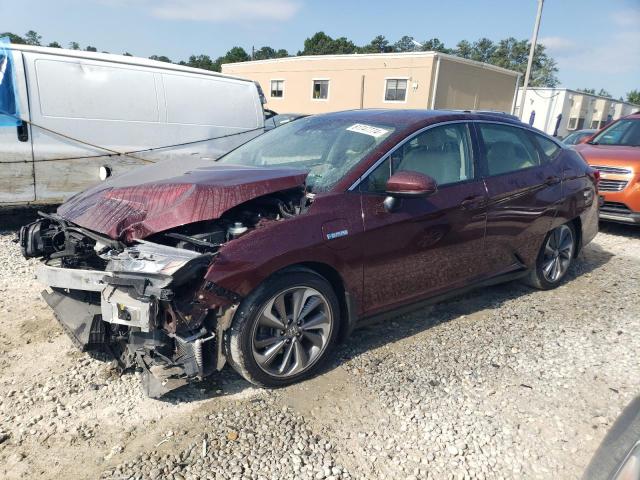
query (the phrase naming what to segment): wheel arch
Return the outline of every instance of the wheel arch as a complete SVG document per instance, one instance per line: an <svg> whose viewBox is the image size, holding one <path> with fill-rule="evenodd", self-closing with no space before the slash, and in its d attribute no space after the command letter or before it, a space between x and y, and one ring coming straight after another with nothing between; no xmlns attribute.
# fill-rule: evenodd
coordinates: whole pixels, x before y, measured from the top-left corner
<svg viewBox="0 0 640 480"><path fill-rule="evenodd" d="M338 340L342 341L349 335L355 326L357 320L356 315L355 300L352 294L346 288L345 283L340 273L332 266L326 263L313 261L305 261L284 267L275 272L268 278L263 281L267 282L271 276L293 271L303 271L317 275L325 279L331 285L338 300L340 311Z"/></svg>

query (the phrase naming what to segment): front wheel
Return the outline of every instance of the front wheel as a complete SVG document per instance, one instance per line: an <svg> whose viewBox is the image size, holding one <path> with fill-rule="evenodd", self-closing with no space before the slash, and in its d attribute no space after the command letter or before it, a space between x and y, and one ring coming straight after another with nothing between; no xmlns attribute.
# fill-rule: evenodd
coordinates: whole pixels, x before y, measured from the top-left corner
<svg viewBox="0 0 640 480"><path fill-rule="evenodd" d="M331 285L322 277L314 273L305 271L292 271L276 275L260 286L243 301L234 318L227 340L227 352L230 363L245 379L258 386L275 387L289 385L309 376L318 368L335 342L338 330L339 304Z"/></svg>
<svg viewBox="0 0 640 480"><path fill-rule="evenodd" d="M554 288L559 285L567 273L573 259L575 250L575 232L572 224L564 224L549 232L546 237L537 258L536 263L526 279L527 283L536 288L545 290Z"/></svg>

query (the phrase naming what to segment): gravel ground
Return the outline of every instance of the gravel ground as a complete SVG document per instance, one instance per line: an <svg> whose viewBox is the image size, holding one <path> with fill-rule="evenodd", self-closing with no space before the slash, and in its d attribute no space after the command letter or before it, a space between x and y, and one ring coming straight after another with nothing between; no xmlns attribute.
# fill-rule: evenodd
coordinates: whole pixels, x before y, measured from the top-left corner
<svg viewBox="0 0 640 480"><path fill-rule="evenodd" d="M143 397L136 373L120 376L109 361L77 352L58 326L33 280L34 261L24 261L12 239L14 231L0 235L0 478L206 479L231 478L263 479L438 478L578 478L618 413L640 392L640 304L638 286L640 275L640 230L608 224L574 264L568 282L552 292L538 292L516 282L489 288L355 332L349 343L340 346L321 377L275 392L253 388L229 369L208 382L186 387L159 401Z"/></svg>

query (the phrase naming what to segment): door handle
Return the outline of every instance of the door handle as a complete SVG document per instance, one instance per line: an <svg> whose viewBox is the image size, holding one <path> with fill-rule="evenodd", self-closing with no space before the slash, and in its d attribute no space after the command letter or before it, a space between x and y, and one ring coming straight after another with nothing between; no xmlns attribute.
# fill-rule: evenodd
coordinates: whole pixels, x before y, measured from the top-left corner
<svg viewBox="0 0 640 480"><path fill-rule="evenodd" d="M484 205L485 196L479 195L477 196L469 197L465 199L460 203L460 207L466 210L470 210L480 208Z"/></svg>
<svg viewBox="0 0 640 480"><path fill-rule="evenodd" d="M554 185L560 183L561 180L560 177L556 176L550 176L546 178L544 183L547 185Z"/></svg>
<svg viewBox="0 0 640 480"><path fill-rule="evenodd" d="M22 120L20 124L16 127L18 140L21 142L27 142L29 138L28 127L27 123L23 120Z"/></svg>

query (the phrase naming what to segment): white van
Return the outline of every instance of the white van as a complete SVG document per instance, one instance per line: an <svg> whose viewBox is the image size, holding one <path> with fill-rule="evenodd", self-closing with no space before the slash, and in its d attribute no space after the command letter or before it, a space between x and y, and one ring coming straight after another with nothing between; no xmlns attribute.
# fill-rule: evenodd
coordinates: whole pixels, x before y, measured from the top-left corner
<svg viewBox="0 0 640 480"><path fill-rule="evenodd" d="M134 57L41 47L7 44L0 44L0 103L14 95L17 110L14 124L7 120L12 115L0 115L0 206L58 203L109 175L123 172L148 162L177 161L186 156L216 157L262 133L264 122L261 94L254 82L203 70Z"/></svg>

